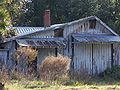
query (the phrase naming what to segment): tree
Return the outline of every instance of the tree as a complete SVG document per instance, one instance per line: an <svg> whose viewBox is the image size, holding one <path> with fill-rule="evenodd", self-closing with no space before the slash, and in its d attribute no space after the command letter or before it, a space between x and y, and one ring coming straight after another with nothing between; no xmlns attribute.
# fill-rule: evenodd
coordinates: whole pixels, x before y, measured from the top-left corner
<svg viewBox="0 0 120 90"><path fill-rule="evenodd" d="M15 35L15 31L11 28L13 24L14 25L15 25L17 20L19 20L20 14L21 16L22 11L24 11L24 6L26 5L24 5L26 2L22 0L21 1L13 0L0 0L0 31L4 37L9 37Z"/></svg>
<svg viewBox="0 0 120 90"><path fill-rule="evenodd" d="M21 1L13 0L9 0L4 4L5 8L9 14L11 21L12 25L15 26L44 26L43 23L43 17L45 9L50 9L51 11L51 18L52 24L58 23L62 23L71 21L85 17L92 16L90 15L95 15L97 16L103 21L107 24L114 29L115 29L115 31L119 33L120 25L120 9L119 11L120 5L120 1L118 0L19 0ZM7 0L1 0L0 2L2 2Z"/></svg>
<svg viewBox="0 0 120 90"><path fill-rule="evenodd" d="M77 19L88 16L88 15L92 15L93 12L95 7L95 0L91 1L92 0L68 0L70 1L66 0L32 0L32 1L27 3L26 5L27 11L22 15L21 16L21 22L19 22L19 25L26 26L43 26L43 17L45 9L50 9L51 11L51 18L52 24L58 23L62 23L71 21Z"/></svg>
<svg viewBox="0 0 120 90"><path fill-rule="evenodd" d="M1 0L0 3L1 1L0 6L0 30L1 32L5 30L6 26L9 26L11 23L10 17L9 13L5 7L5 2Z"/></svg>
<svg viewBox="0 0 120 90"><path fill-rule="evenodd" d="M115 18L112 25L110 25L114 27L113 28L116 32L120 34L120 0L114 0L114 18Z"/></svg>

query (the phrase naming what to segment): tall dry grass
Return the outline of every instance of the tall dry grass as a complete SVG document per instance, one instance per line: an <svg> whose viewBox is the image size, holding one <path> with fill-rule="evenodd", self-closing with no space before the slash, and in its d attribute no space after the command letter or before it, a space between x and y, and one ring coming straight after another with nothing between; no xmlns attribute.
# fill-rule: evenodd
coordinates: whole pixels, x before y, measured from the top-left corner
<svg viewBox="0 0 120 90"><path fill-rule="evenodd" d="M90 80L91 78L91 76L88 72L88 71L82 68L80 68L80 69L72 71L71 70L70 77L71 79L77 81L82 81L86 82Z"/></svg>
<svg viewBox="0 0 120 90"><path fill-rule="evenodd" d="M3 66L0 70L0 81L1 83L5 83L10 79L9 75L9 71L5 65L3 65Z"/></svg>
<svg viewBox="0 0 120 90"><path fill-rule="evenodd" d="M18 61L23 59L26 60L30 61L34 61L37 56L37 52L38 54L37 50L30 47L19 47L14 54L14 59Z"/></svg>
<svg viewBox="0 0 120 90"><path fill-rule="evenodd" d="M49 56L44 59L46 60L43 60L42 64L40 66L40 76L41 80L49 81L53 81L57 80L66 79L68 78L68 74L70 67L70 62L71 60L67 57L61 56L63 55L58 55L57 57L53 56Z"/></svg>
<svg viewBox="0 0 120 90"><path fill-rule="evenodd" d="M37 69L36 70L35 64L36 60L35 62L37 55L38 51L37 50L30 47L20 47L16 50L15 54L14 52L12 56L15 61L16 59L17 65L17 70L25 73L28 72L26 73L33 75L31 74L35 74Z"/></svg>

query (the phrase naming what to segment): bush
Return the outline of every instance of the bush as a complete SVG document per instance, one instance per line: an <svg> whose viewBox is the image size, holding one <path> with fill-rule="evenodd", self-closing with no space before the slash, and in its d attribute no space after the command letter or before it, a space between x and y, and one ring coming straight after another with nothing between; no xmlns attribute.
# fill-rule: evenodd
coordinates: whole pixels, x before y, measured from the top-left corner
<svg viewBox="0 0 120 90"><path fill-rule="evenodd" d="M64 57L60 55L56 56L58 57L53 56L49 56L44 59L46 60L43 60L42 64L40 66L40 76L41 80L52 81L61 80L59 79L63 80L61 79L67 79L68 77L68 72L70 68L70 59L68 57Z"/></svg>
<svg viewBox="0 0 120 90"><path fill-rule="evenodd" d="M34 61L36 59L38 51L37 53L37 50L33 49L30 47L19 47L16 51L14 57L17 61L21 60L25 59L23 60Z"/></svg>
<svg viewBox="0 0 120 90"><path fill-rule="evenodd" d="M116 80L120 80L120 66L114 66L114 67L106 69L103 73L100 74L100 76L103 76L105 78L111 78Z"/></svg>
<svg viewBox="0 0 120 90"><path fill-rule="evenodd" d="M17 64L17 69L18 71L26 73L26 69L28 73L31 74L31 75L36 73L36 68L34 64L35 60L36 60L37 54L38 53L37 50L34 49L30 47L19 47L13 55L13 59L16 60Z"/></svg>

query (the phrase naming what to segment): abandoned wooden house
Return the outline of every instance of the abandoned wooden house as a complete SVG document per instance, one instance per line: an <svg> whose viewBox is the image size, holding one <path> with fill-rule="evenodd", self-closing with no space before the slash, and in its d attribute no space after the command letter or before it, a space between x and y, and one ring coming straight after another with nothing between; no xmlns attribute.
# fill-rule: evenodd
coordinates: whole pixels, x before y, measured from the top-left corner
<svg viewBox="0 0 120 90"><path fill-rule="evenodd" d="M39 66L46 56L51 55L56 55L61 54L70 58L71 58L71 68L75 71L80 70L81 68L85 70L90 74L98 74L102 72L107 68L111 68L114 65L120 65L120 58L119 49L120 37L110 28L98 18L96 16L92 16L70 22L61 24L50 25L50 18L49 11L46 11L47 15L45 15L45 26L43 27L13 27L15 28L18 35L8 40L7 42L3 43L5 48L0 50L0 58L10 67L14 64L13 60L10 58L12 53L16 50L18 46L22 46L26 47L27 46L31 46L37 49L38 51L37 60L37 65Z"/></svg>

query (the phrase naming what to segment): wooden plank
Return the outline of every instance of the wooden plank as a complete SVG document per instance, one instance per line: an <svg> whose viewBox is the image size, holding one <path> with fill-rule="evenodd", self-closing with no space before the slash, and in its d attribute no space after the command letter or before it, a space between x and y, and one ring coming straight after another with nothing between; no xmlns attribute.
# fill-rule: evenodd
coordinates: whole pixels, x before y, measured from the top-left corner
<svg viewBox="0 0 120 90"><path fill-rule="evenodd" d="M111 67L111 52L110 48L111 50L111 45L109 44L94 44L93 49L93 57L94 61L93 66L93 74L98 74L102 72L109 67Z"/></svg>
<svg viewBox="0 0 120 90"><path fill-rule="evenodd" d="M7 65L7 60L8 52L7 54L8 50L0 50L0 61L1 65Z"/></svg>
<svg viewBox="0 0 120 90"><path fill-rule="evenodd" d="M90 74L91 74L92 67L91 64L92 66L91 60L92 62L91 58L92 60L91 56L92 58L91 53L91 51L92 47L91 49L92 45L90 44L75 44L74 47L75 51L74 54L75 52L74 56L74 60L73 60L75 64L74 65L75 72L77 69L78 71L82 69L83 70L84 70Z"/></svg>
<svg viewBox="0 0 120 90"><path fill-rule="evenodd" d="M48 56L51 55L55 56L55 48L38 48L37 63L38 69L44 59Z"/></svg>

